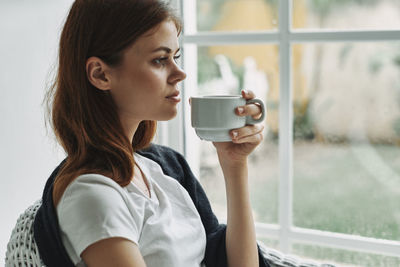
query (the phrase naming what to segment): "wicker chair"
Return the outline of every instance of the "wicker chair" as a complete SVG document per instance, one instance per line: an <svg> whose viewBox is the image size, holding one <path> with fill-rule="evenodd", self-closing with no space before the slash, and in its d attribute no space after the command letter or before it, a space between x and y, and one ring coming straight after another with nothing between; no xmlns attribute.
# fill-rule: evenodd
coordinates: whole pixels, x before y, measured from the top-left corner
<svg viewBox="0 0 400 267"><path fill-rule="evenodd" d="M38 248L34 239L33 232L33 224L36 213L41 204L41 200L38 200L19 216L16 225L12 232L11 237L7 246L6 257L5 263L7 267L46 267L42 261L39 254ZM267 247L261 242L259 242L260 247L263 254L272 267L335 267L334 265L328 264L321 264L316 262L306 261L297 257L285 255L276 250Z"/></svg>
<svg viewBox="0 0 400 267"><path fill-rule="evenodd" d="M7 246L5 265L7 267L45 267L40 257L39 253L38 248L34 239L33 230L33 224L36 213L39 208L41 204L41 200L38 200L20 215L14 228Z"/></svg>

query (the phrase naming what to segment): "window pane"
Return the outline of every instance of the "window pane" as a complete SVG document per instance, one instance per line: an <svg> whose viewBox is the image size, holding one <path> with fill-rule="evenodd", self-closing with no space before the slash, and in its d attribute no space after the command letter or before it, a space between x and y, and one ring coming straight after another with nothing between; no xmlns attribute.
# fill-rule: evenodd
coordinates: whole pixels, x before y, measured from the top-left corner
<svg viewBox="0 0 400 267"><path fill-rule="evenodd" d="M240 94L240 89L245 88L254 91L257 97L263 100L268 110L268 115L265 124L264 141L249 158L250 195L254 211L255 220L260 222L277 223L278 163L278 108L279 96L278 47L274 45L233 45L228 46L198 47L197 52L198 63L197 68L198 86L197 95L230 94ZM223 176L219 166L215 150L211 142L201 141L199 146L201 155L199 156L200 166L200 180L206 191L218 217L226 220L226 200Z"/></svg>
<svg viewBox="0 0 400 267"><path fill-rule="evenodd" d="M337 0L333 1L317 0L293 0L293 28L298 29L338 29L342 30L361 29L400 29L400 1L396 0Z"/></svg>
<svg viewBox="0 0 400 267"><path fill-rule="evenodd" d="M333 262L340 266L346 264L345 266L379 267L400 266L400 257L394 257L372 254L351 251L347 250L329 248L318 246L313 245L297 244L292 245L292 253L303 257L315 259L320 261L332 263Z"/></svg>
<svg viewBox="0 0 400 267"><path fill-rule="evenodd" d="M301 227L387 239L400 240L400 96L400 43L334 43L330 44L301 44L293 46L293 54L300 59L297 65L293 64L294 118L294 224Z"/></svg>
<svg viewBox="0 0 400 267"><path fill-rule="evenodd" d="M277 17L278 9L278 0L197 0L197 25L198 31L252 31L276 29L278 21Z"/></svg>

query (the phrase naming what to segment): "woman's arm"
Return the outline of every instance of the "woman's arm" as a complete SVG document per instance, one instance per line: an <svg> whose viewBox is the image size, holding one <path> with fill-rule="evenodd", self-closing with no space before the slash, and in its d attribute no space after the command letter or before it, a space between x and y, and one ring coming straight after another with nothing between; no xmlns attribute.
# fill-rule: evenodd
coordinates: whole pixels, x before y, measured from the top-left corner
<svg viewBox="0 0 400 267"><path fill-rule="evenodd" d="M263 138L262 133L263 125L251 125L232 131L233 142L229 142L213 143L216 148L220 164L224 175L227 199L227 218L226 247L228 267L259 267L259 262L254 223L249 196L247 157L261 142ZM254 104L244 106L242 112L238 109L236 111L239 116L246 116L250 115L258 118L260 114L260 109ZM247 99L251 99L256 96L251 92L242 92L243 97Z"/></svg>
<svg viewBox="0 0 400 267"><path fill-rule="evenodd" d="M88 267L107 267L111 266L120 267L146 267L145 263L137 245L131 241L123 238L116 237L114 238L110 238L99 241L91 245L84 250L81 255L82 258Z"/></svg>
<svg viewBox="0 0 400 267"><path fill-rule="evenodd" d="M224 172L227 200L227 220L226 241L227 259L229 267L234 267L238 266L247 267L259 266L257 245L256 240L254 223L252 215L252 211L249 198L247 166L247 162L240 162L242 163L237 163L233 166L226 165L222 166L223 174Z"/></svg>

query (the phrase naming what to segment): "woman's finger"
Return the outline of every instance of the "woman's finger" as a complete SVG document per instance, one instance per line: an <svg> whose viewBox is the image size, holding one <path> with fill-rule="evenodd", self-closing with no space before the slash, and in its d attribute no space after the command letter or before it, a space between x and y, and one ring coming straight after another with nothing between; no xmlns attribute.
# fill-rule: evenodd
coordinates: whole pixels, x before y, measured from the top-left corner
<svg viewBox="0 0 400 267"><path fill-rule="evenodd" d="M230 134L231 134L232 140L237 140L261 133L263 132L264 126L261 124L254 124L256 125L251 125L243 127L238 129L232 130Z"/></svg>
<svg viewBox="0 0 400 267"><path fill-rule="evenodd" d="M249 90L245 90L244 88L241 92L243 98L245 98L247 100L254 99L256 96L253 91Z"/></svg>
<svg viewBox="0 0 400 267"><path fill-rule="evenodd" d="M237 115L242 116L251 116L255 119L259 119L262 115L262 110L259 104L255 103L253 103L251 104L237 107L235 111ZM242 95L246 100L250 100L255 98L256 97L253 91L249 90L242 90Z"/></svg>
<svg viewBox="0 0 400 267"><path fill-rule="evenodd" d="M262 114L262 110L260 106L256 103L246 105L237 107L236 110L236 114L240 116L251 116L256 119L260 117Z"/></svg>
<svg viewBox="0 0 400 267"><path fill-rule="evenodd" d="M261 143L263 139L263 134L261 133L257 133L259 134L252 135L245 137L242 138L238 140L233 140L233 143L238 144L249 143L253 144L257 144Z"/></svg>

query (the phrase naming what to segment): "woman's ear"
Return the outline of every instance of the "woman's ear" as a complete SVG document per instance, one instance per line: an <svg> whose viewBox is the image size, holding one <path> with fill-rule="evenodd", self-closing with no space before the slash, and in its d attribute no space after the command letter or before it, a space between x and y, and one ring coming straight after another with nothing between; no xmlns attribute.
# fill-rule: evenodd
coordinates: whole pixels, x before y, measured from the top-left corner
<svg viewBox="0 0 400 267"><path fill-rule="evenodd" d="M92 85L101 90L110 90L111 88L111 79L108 65L103 62L100 58L96 57L91 57L87 59L86 64L86 72L88 79Z"/></svg>

